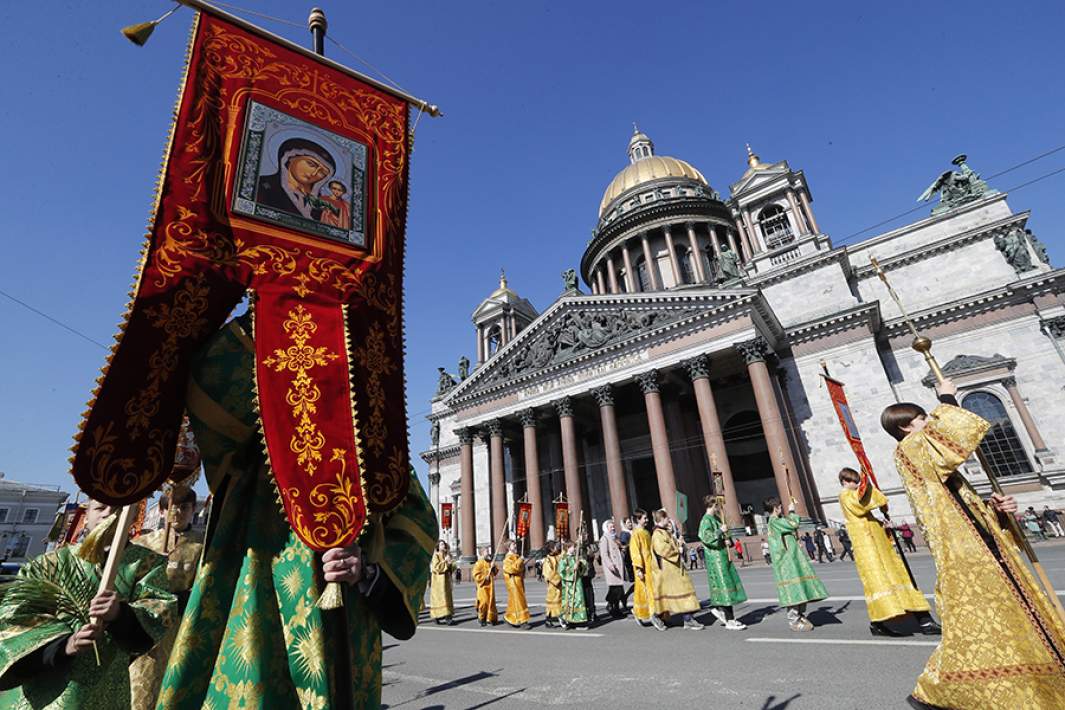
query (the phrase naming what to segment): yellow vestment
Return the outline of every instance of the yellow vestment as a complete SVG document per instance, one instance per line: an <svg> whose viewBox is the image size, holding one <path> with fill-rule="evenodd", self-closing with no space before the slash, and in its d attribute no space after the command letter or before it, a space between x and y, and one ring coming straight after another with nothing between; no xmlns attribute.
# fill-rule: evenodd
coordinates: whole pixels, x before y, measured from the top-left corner
<svg viewBox="0 0 1065 710"><path fill-rule="evenodd" d="M504 557L503 568L504 579L508 595L506 611L504 615L504 621L514 626L521 626L529 621L530 616L526 601L523 576L524 572L525 559L514 553L509 553Z"/></svg>
<svg viewBox="0 0 1065 710"><path fill-rule="evenodd" d="M192 588L199 565L203 547L202 535L189 529L183 532L172 530L170 544L166 544L167 528L136 537L131 542L167 556L166 574L169 590L179 597L179 602L187 598L187 593ZM131 710L154 710L171 651L177 636L178 624L174 623L150 651L136 658L130 666Z"/></svg>
<svg viewBox="0 0 1065 710"><path fill-rule="evenodd" d="M859 577L862 583L869 617L872 622L879 622L912 612L929 611L930 607L924 596L912 583L902 560L894 548L889 535L881 523L872 516L872 511L888 504L887 497L873 485L867 483L863 496L858 490L844 489L840 494L839 502L845 518L847 530L853 544L853 554Z"/></svg>
<svg viewBox="0 0 1065 710"><path fill-rule="evenodd" d="M684 567L684 562L680 547L675 538L670 532L661 528L656 528L652 536L652 548L655 558L656 567L653 585L655 605L658 614L681 615L696 612L700 609L700 603L696 595L692 581Z"/></svg>
<svg viewBox="0 0 1065 710"><path fill-rule="evenodd" d="M430 565L431 576L430 599L430 617L436 619L452 617L454 612L452 585L452 576L455 566L446 554L436 551L433 556Z"/></svg>
<svg viewBox="0 0 1065 710"><path fill-rule="evenodd" d="M943 626L943 637L918 680L914 695L925 703L957 710L1001 708L1048 709L1065 707L1065 626L1025 565L1012 538L1000 526L995 514L956 470L977 448L990 425L978 416L955 406L940 405L930 414L924 430L908 435L896 448L895 461L937 566L936 604Z"/></svg>
<svg viewBox="0 0 1065 710"><path fill-rule="evenodd" d="M546 584L545 613L547 617L558 618L561 612L561 586L562 580L558 571L559 555L546 555L543 561L542 573Z"/></svg>
<svg viewBox="0 0 1065 710"><path fill-rule="evenodd" d="M495 601L495 593L494 584L495 578L492 565L483 559L479 559L473 568L472 573L477 589L477 615L479 620L494 624L497 620L497 611Z"/></svg>
<svg viewBox="0 0 1065 710"><path fill-rule="evenodd" d="M630 555L635 573L633 604L632 610L635 618L641 621L650 621L652 615L657 613L653 591L654 587L654 579L657 565L652 554L650 533L642 527L637 527L632 531L629 544ZM639 576L642 570L643 579Z"/></svg>

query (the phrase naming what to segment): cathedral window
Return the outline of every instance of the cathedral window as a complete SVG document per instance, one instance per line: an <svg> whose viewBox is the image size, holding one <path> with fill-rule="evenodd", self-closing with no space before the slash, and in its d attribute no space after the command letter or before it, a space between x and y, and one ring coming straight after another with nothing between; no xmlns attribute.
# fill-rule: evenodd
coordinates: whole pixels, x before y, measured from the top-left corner
<svg viewBox="0 0 1065 710"><path fill-rule="evenodd" d="M651 291L652 287L648 265L645 258L640 258L636 265L637 279L639 290L643 292Z"/></svg>
<svg viewBox="0 0 1065 710"><path fill-rule="evenodd" d="M1032 467L1022 444L1004 406L999 398L989 392L976 392L963 397L962 406L991 423L991 428L980 445L982 451L997 477L1003 477L1031 473Z"/></svg>
<svg viewBox="0 0 1065 710"><path fill-rule="evenodd" d="M495 325L488 331L487 342L488 356L490 357L496 353L502 344L502 333L499 326Z"/></svg>
<svg viewBox="0 0 1065 710"><path fill-rule="evenodd" d="M692 252L689 249L683 256L681 260L683 283L688 284L696 283L696 276L695 265Z"/></svg>
<svg viewBox="0 0 1065 710"><path fill-rule="evenodd" d="M767 249L771 250L788 243L794 240L794 233L788 219L786 211L780 205L772 204L762 209L759 215L759 223L766 242Z"/></svg>

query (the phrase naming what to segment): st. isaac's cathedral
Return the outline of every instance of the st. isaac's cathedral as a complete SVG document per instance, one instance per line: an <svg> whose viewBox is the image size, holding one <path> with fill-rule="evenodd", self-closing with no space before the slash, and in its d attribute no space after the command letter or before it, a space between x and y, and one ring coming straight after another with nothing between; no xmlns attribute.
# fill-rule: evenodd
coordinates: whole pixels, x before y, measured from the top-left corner
<svg viewBox="0 0 1065 710"><path fill-rule="evenodd" d="M428 465L433 505L451 504L453 525L440 535L458 546L466 561L513 523L517 500L531 503L530 550L556 535L555 501L568 502L572 537L582 517L587 528L635 509L665 508L693 535L712 486L725 495L727 520L737 533L758 534L764 523L762 502L766 497L795 498L801 516L825 524L840 523L838 470L857 464L822 379L823 367L846 385L852 416L896 521L913 517L893 461L894 442L878 426L882 408L899 400L935 405L935 380L921 355L910 348L914 337L869 259L875 256L921 333L932 339L936 357L959 386L959 402L994 424L982 448L1005 488L1024 506L1065 505L1065 269L1053 269L1039 240L1025 227L1029 212L1012 212L1006 196L979 178L960 155L922 197L940 196L929 217L856 243L836 247L817 225L808 177L785 161L766 163L748 147L747 168L723 196L687 161L656 154L651 138L636 130L628 145L628 164L608 183L598 210L598 222L576 269L563 272L563 294L540 312L504 280L473 312L470 336L477 361L454 376L442 370L431 410L432 446L420 456ZM988 479L974 458L964 468L977 490L988 491Z"/></svg>

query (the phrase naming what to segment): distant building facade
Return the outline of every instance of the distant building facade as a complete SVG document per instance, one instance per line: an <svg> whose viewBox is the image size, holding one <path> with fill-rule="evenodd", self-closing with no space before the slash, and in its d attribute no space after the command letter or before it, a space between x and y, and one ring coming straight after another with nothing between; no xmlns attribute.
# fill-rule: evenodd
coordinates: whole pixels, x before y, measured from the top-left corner
<svg viewBox="0 0 1065 710"><path fill-rule="evenodd" d="M47 546L46 538L54 522L58 510L70 496L56 487L39 486L8 480L0 475L0 560L14 562L22 562L44 552Z"/></svg>
<svg viewBox="0 0 1065 710"><path fill-rule="evenodd" d="M941 200L927 219L839 248L818 227L806 178L785 161L765 164L748 147L748 167L724 198L685 160L656 155L650 138L636 131L629 143L629 164L609 183L600 206L598 223L579 263L584 292L564 273L564 293L541 313L505 283L473 312L477 363L466 379L443 377L429 416L434 444L425 453L434 505L452 504L454 526L441 534L471 558L476 544L491 544L521 499L533 505L530 546L537 549L554 531L553 500L569 501L571 535L582 516L589 526L633 510L664 507L693 534L711 486L710 468L720 472L730 525L758 529L763 522L762 502L767 496L794 497L804 517L840 521L837 470L856 464L820 378L822 361L847 387L853 416L896 518L910 516L910 507L892 461L894 443L878 427L881 408L899 400L934 405L933 383L895 304L869 263L875 255L947 372L959 383L961 403L994 423L984 448L999 477L1024 505L1065 504L1065 297L1065 270L1052 269L1041 243L1025 228L1028 212L1016 213L958 157L923 197L939 192ZM987 490L987 480L973 459L965 468L978 488Z"/></svg>

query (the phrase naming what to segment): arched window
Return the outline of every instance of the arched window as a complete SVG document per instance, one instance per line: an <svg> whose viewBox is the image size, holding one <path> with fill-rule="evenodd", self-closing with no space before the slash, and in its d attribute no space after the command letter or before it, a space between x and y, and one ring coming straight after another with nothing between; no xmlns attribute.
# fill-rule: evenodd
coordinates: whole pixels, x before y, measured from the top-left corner
<svg viewBox="0 0 1065 710"><path fill-rule="evenodd" d="M652 290L652 286L649 269L646 259L642 257L637 261L636 267L636 271L638 287L640 291L645 292Z"/></svg>
<svg viewBox="0 0 1065 710"><path fill-rule="evenodd" d="M689 249L683 255L681 259L681 266L683 279L683 283L690 284L694 284L696 281L696 271L692 253Z"/></svg>
<svg viewBox="0 0 1065 710"><path fill-rule="evenodd" d="M489 330L487 338L488 356L490 357L496 353L502 343L502 333L499 326L495 325Z"/></svg>
<svg viewBox="0 0 1065 710"><path fill-rule="evenodd" d="M762 209L759 215L759 223L766 241L767 248L771 250L794 240L794 234L783 206L772 204Z"/></svg>
<svg viewBox="0 0 1065 710"><path fill-rule="evenodd" d="M980 445L981 449L997 477L1003 477L1029 473L1033 471L1031 464L1002 403L995 395L985 392L975 392L964 397L962 404L964 408L978 415L991 423L991 428Z"/></svg>

